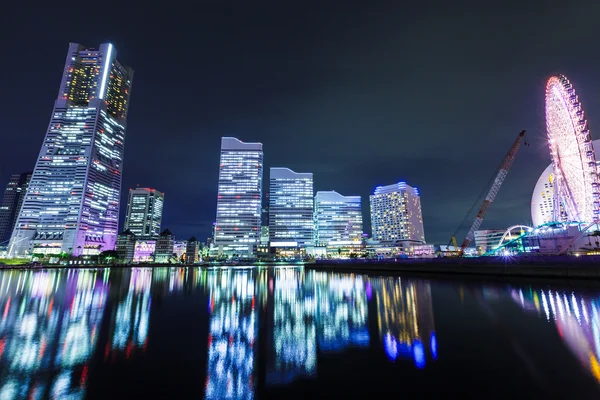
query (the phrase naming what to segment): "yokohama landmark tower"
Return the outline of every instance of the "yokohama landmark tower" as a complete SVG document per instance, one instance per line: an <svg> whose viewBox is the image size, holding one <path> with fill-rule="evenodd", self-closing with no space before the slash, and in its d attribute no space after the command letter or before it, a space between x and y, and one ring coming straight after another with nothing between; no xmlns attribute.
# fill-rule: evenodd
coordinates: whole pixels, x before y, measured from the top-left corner
<svg viewBox="0 0 600 400"><path fill-rule="evenodd" d="M111 43L100 44L99 49L86 48L78 44L70 43L59 92L50 121L35 167L9 246L9 255L20 256L30 253L57 254L64 252L76 255L97 253L115 248L117 234L127 112L129 107L133 70L117 61L117 52Z"/></svg>

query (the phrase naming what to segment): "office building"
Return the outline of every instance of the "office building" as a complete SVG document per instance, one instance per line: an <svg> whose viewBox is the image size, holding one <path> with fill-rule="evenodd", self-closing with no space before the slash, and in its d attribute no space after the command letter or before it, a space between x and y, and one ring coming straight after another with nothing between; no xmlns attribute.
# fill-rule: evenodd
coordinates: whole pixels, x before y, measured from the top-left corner
<svg viewBox="0 0 600 400"><path fill-rule="evenodd" d="M72 42L69 47L60 87L49 124L9 246L9 256L20 256L33 253L54 254L64 252L76 255L87 254L97 254L102 251L115 249L117 235L127 112L129 107L133 70L117 61L117 51L110 42L100 45L99 49L87 48Z"/></svg>
<svg viewBox="0 0 600 400"><path fill-rule="evenodd" d="M362 240L363 228L361 196L344 196L334 191L318 191L314 198L314 230L315 244L318 246L325 246L330 250L345 249L350 250L359 250L362 246Z"/></svg>
<svg viewBox="0 0 600 400"><path fill-rule="evenodd" d="M31 178L32 172L17 174L12 175L6 187L0 208L0 245L8 244L9 240L14 228L16 220L23 202Z"/></svg>
<svg viewBox="0 0 600 400"><path fill-rule="evenodd" d="M370 197L372 236L374 240L382 242L388 242L409 241L417 243L425 243L420 197L417 189L410 186L403 182L386 186L378 186Z"/></svg>
<svg viewBox="0 0 600 400"><path fill-rule="evenodd" d="M200 248L200 243L194 236L187 240L186 257L185 259L186 263L191 264L198 262L200 260L200 256L199 252Z"/></svg>
<svg viewBox="0 0 600 400"><path fill-rule="evenodd" d="M474 238L476 251L478 255L482 255L497 248L501 241L503 236L506 231L505 230L492 229L488 230L478 230L474 232Z"/></svg>
<svg viewBox="0 0 600 400"><path fill-rule="evenodd" d="M174 258L174 236L169 229L165 229L159 236L156 240L155 247L155 256L154 261L157 263L166 263Z"/></svg>
<svg viewBox="0 0 600 400"><path fill-rule="evenodd" d="M134 260L136 240L136 235L130 230L126 230L118 235L117 240L116 250L118 255L119 260L125 263L130 263Z"/></svg>
<svg viewBox="0 0 600 400"><path fill-rule="evenodd" d="M255 255L261 232L261 201L263 166L263 158L262 143L245 143L235 138L229 137L223 137L221 143L220 167L219 176L214 248L221 255L251 257Z"/></svg>
<svg viewBox="0 0 600 400"><path fill-rule="evenodd" d="M269 210L269 244L272 251L283 250L291 252L300 252L308 246L313 245L313 173L297 173L287 168L270 168Z"/></svg>
<svg viewBox="0 0 600 400"><path fill-rule="evenodd" d="M164 193L154 189L146 188L129 189L129 197L124 227L125 230L129 230L139 237L157 238L160 233L164 201Z"/></svg>

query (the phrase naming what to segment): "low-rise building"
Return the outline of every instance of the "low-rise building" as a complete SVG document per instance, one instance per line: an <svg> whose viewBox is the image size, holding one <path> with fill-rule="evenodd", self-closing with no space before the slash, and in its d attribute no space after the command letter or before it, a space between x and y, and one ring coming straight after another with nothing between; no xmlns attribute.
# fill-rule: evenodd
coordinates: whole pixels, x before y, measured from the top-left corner
<svg viewBox="0 0 600 400"><path fill-rule="evenodd" d="M159 236L156 241L155 256L155 263L167 263L174 258L173 251L174 247L174 235L166 228Z"/></svg>
<svg viewBox="0 0 600 400"><path fill-rule="evenodd" d="M119 259L126 263L131 263L134 259L136 240L136 235L128 229L118 235L116 249Z"/></svg>

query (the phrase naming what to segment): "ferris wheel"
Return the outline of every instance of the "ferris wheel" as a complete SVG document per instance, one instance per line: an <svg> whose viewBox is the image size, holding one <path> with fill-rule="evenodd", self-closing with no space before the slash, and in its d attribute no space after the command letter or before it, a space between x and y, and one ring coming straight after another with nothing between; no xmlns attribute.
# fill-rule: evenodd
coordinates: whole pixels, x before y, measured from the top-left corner
<svg viewBox="0 0 600 400"><path fill-rule="evenodd" d="M598 173L595 154L587 122L580 102L571 83L563 74L550 77L546 86L546 116L547 132L554 171L555 187L554 221L561 220L560 211L561 205L569 221L598 223L600 215L600 201Z"/></svg>

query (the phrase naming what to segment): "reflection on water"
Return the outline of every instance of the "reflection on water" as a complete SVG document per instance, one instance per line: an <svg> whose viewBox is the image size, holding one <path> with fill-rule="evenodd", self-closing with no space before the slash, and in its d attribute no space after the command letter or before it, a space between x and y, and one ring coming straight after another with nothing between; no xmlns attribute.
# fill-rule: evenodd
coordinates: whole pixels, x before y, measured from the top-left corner
<svg viewBox="0 0 600 400"><path fill-rule="evenodd" d="M1 273L0 284L0 308L2 312L0 323L0 380L2 384L0 395L1 399L25 398L38 399L51 397L56 398L83 398L85 391L89 360L95 349L108 292L106 284L109 276L109 271L68 270L34 271L10 271Z"/></svg>
<svg viewBox="0 0 600 400"><path fill-rule="evenodd" d="M562 340L585 368L600 382L600 334L599 295L577 294L573 291L536 289L529 287L525 289L521 288L511 290L511 295L514 300L525 309L536 312L550 323L554 323Z"/></svg>
<svg viewBox="0 0 600 400"><path fill-rule="evenodd" d="M436 304L431 295L446 286L419 279L310 271L300 268L157 268L0 271L0 399L94 398L94 390L105 386L113 370L128 374L127 384L139 373L145 385L180 385L191 382L182 395L215 399L252 399L269 390L277 390L299 384L323 384L323 376L331 376L331 369L340 374L361 365L388 373L435 374L437 356L462 367L462 360L450 360L443 350L451 347L440 322L434 318ZM534 313L555 326L562 340L586 370L600 381L600 296L591 292L481 285L482 300L488 307L503 299L512 299L524 309L522 316ZM465 306L465 292L462 287L450 312L455 313ZM453 344L469 349L470 343L460 343ZM178 348L182 351L176 357L171 351ZM122 390L118 385L106 392ZM179 371L170 376L171 366Z"/></svg>

